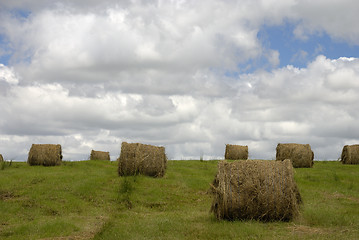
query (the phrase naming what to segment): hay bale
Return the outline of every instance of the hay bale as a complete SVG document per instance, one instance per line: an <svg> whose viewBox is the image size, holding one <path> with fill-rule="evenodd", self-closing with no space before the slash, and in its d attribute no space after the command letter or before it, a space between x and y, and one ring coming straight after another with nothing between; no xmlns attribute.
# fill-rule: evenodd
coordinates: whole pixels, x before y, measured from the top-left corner
<svg viewBox="0 0 359 240"><path fill-rule="evenodd" d="M30 166L34 165L53 166L60 165L62 161L62 154L61 145L57 144L32 144L32 146L29 152L27 161Z"/></svg>
<svg viewBox="0 0 359 240"><path fill-rule="evenodd" d="M283 144L279 143L277 146L276 151L276 160L280 161L281 160L282 161L286 159L290 159L292 161L293 167L298 168L311 168L313 165L314 154L309 144L297 144L293 143Z"/></svg>
<svg viewBox="0 0 359 240"><path fill-rule="evenodd" d="M90 156L90 160L106 160L110 161L110 156L109 152L99 151L92 150Z"/></svg>
<svg viewBox="0 0 359 240"><path fill-rule="evenodd" d="M344 164L359 164L359 145L345 145L343 148L341 156L341 162Z"/></svg>
<svg viewBox="0 0 359 240"><path fill-rule="evenodd" d="M4 160L2 154L0 154L0 162L3 162Z"/></svg>
<svg viewBox="0 0 359 240"><path fill-rule="evenodd" d="M211 186L212 187L213 199L211 210L217 219L236 220L248 220L252 219L264 221L271 221L278 220L287 221L292 219L298 215L301 199L293 174L293 168L290 160L280 161L258 160L246 160L232 162L220 161L218 165L218 172Z"/></svg>
<svg viewBox="0 0 359 240"><path fill-rule="evenodd" d="M225 155L225 159L232 160L237 160L241 159L245 160L248 159L248 146L246 146L236 145L226 144Z"/></svg>
<svg viewBox="0 0 359 240"><path fill-rule="evenodd" d="M166 168L167 158L165 152L165 148L137 143L131 143L123 142L121 148L121 153L118 159L119 163L118 172L120 176L132 175L141 174L149 176L158 177L164 176Z"/></svg>

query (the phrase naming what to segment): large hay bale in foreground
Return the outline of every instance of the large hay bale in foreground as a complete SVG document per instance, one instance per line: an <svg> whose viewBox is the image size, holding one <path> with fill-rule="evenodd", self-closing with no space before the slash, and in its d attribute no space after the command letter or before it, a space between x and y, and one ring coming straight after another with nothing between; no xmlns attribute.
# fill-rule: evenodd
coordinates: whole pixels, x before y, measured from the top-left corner
<svg viewBox="0 0 359 240"><path fill-rule="evenodd" d="M0 154L0 162L3 162L4 160L2 154Z"/></svg>
<svg viewBox="0 0 359 240"><path fill-rule="evenodd" d="M109 152L99 151L92 150L90 156L90 160L106 160L110 161L110 156Z"/></svg>
<svg viewBox="0 0 359 240"><path fill-rule="evenodd" d="M293 167L298 168L311 168L313 165L314 154L309 144L297 144L293 143L283 144L279 143L277 146L276 151L276 160L282 160L289 159L292 161Z"/></svg>
<svg viewBox="0 0 359 240"><path fill-rule="evenodd" d="M118 157L119 165L118 172L120 176L132 175L141 174L156 177L160 177L164 176L166 168L167 158L165 152L165 148L137 143L131 143L123 142L121 148L121 153L119 159Z"/></svg>
<svg viewBox="0 0 359 240"><path fill-rule="evenodd" d="M29 152L27 161L30 166L34 165L53 166L60 165L62 161L62 154L61 145L57 144L32 144L32 146Z"/></svg>
<svg viewBox="0 0 359 240"><path fill-rule="evenodd" d="M341 156L341 162L344 164L359 164L359 145L345 145L343 148Z"/></svg>
<svg viewBox="0 0 359 240"><path fill-rule="evenodd" d="M248 159L248 146L246 146L236 145L226 144L225 155L225 159L232 160L237 160L241 159L245 160Z"/></svg>
<svg viewBox="0 0 359 240"><path fill-rule="evenodd" d="M211 210L215 215L217 219L235 220L254 219L264 221L269 221L280 220L287 221L292 219L298 215L301 199L293 174L293 168L290 160L280 161L258 160L245 160L232 162L220 161L218 165L218 172L213 182L212 186L213 200Z"/></svg>

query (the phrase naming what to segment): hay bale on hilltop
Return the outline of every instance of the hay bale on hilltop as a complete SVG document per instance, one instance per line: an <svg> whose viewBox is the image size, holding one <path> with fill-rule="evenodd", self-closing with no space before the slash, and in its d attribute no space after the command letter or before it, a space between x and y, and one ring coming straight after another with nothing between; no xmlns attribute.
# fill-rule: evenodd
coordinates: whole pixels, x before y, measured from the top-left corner
<svg viewBox="0 0 359 240"><path fill-rule="evenodd" d="M92 150L90 156L90 160L106 160L110 161L110 156L109 152L99 151Z"/></svg>
<svg viewBox="0 0 359 240"><path fill-rule="evenodd" d="M160 177L164 176L166 168L167 159L164 147L160 147L138 143L131 143L123 142L121 147L121 151L120 156L118 159L119 163L118 172L120 176L132 175L141 174L154 177Z"/></svg>
<svg viewBox="0 0 359 240"><path fill-rule="evenodd" d="M215 215L217 219L235 220L254 219L264 221L271 221L278 220L287 221L292 219L298 215L301 198L293 176L293 168L290 160L281 161L257 160L245 160L232 162L220 161L218 165L218 171L212 185L213 200L211 210Z"/></svg>
<svg viewBox="0 0 359 240"><path fill-rule="evenodd" d="M232 160L237 160L241 159L245 160L248 159L248 146L246 146L236 145L226 144L225 155L225 159Z"/></svg>
<svg viewBox="0 0 359 240"><path fill-rule="evenodd" d="M34 165L53 166L60 165L62 161L62 154L61 145L57 144L32 144L32 146L29 152L27 161L30 166Z"/></svg>
<svg viewBox="0 0 359 240"><path fill-rule="evenodd" d="M281 160L282 161L286 159L290 159L292 161L293 167L298 168L311 168L313 165L314 154L309 144L297 144L293 143L283 144L279 143L277 146L276 151L276 160L280 161Z"/></svg>
<svg viewBox="0 0 359 240"><path fill-rule="evenodd" d="M4 160L2 154L0 154L0 162L3 162Z"/></svg>
<svg viewBox="0 0 359 240"><path fill-rule="evenodd" d="M345 145L343 148L341 156L341 162L344 164L359 164L359 145Z"/></svg>

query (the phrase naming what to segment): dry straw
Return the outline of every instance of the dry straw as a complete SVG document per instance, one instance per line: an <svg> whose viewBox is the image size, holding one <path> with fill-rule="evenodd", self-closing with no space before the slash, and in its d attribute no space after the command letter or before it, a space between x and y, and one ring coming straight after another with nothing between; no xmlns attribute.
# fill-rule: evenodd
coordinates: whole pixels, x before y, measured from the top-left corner
<svg viewBox="0 0 359 240"><path fill-rule="evenodd" d="M61 145L57 144L58 145L52 144L32 144L32 146L29 152L27 161L29 165L34 165L53 166L60 165L62 161L62 154Z"/></svg>
<svg viewBox="0 0 359 240"><path fill-rule="evenodd" d="M231 160L235 160L244 159L244 160L248 159L248 146L246 146L236 145L226 144L225 155L225 159Z"/></svg>
<svg viewBox="0 0 359 240"><path fill-rule="evenodd" d="M293 167L298 168L311 168L313 165L314 154L309 144L299 144L291 143L283 144L279 143L277 146L276 151L276 160L282 160L289 159L292 161Z"/></svg>
<svg viewBox="0 0 359 240"><path fill-rule="evenodd" d="M154 177L160 177L164 176L166 168L167 158L165 152L165 148L137 143L131 143L123 142L121 148L121 153L119 159L118 157L119 165L118 172L120 176L132 175L141 174Z"/></svg>
<svg viewBox="0 0 359 240"><path fill-rule="evenodd" d="M341 156L341 162L344 164L359 164L359 145L345 145L343 148Z"/></svg>
<svg viewBox="0 0 359 240"><path fill-rule="evenodd" d="M92 150L90 156L90 160L108 160L108 161L110 160L110 156L109 152L99 151Z"/></svg>
<svg viewBox="0 0 359 240"><path fill-rule="evenodd" d="M278 220L287 221L292 219L298 215L301 199L293 174L293 168L290 160L280 161L258 160L245 160L232 162L220 161L218 165L218 172L211 186L214 199L213 200L211 210L215 215L217 219L235 220L254 219L264 221L271 221Z"/></svg>

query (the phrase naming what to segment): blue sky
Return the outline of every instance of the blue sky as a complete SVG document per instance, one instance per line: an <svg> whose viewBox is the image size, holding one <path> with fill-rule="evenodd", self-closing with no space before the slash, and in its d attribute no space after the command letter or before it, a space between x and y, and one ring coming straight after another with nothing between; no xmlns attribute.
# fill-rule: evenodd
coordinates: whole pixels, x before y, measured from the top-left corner
<svg viewBox="0 0 359 240"><path fill-rule="evenodd" d="M0 62L3 64L8 65L9 57L10 59L10 54L8 53L7 52L8 47L6 42L5 37L4 35L0 35L0 47L1 51L0 58Z"/></svg>
<svg viewBox="0 0 359 240"><path fill-rule="evenodd" d="M122 140L164 146L170 159L197 159L202 156L206 159L223 159L225 143L248 145L250 158L274 159L277 143L292 142L310 144L317 159L338 159L344 144L358 144L359 138L355 133L359 132L357 104L359 100L359 31L357 27L359 2L351 0L340 1L247 1L243 0L221 1L158 1L106 1L65 0L49 3L41 0L27 1L22 0L0 1L0 107L2 114L0 121L0 153L8 159L25 160L32 143L61 143L65 160L85 160L92 150L110 151L112 161L118 157Z"/></svg>
<svg viewBox="0 0 359 240"><path fill-rule="evenodd" d="M346 57L359 57L359 45L355 45L344 41L334 39L325 32L315 33L305 40L296 38L293 32L296 25L293 23L286 22L278 26L263 26L261 30L258 33L258 39L260 39L264 46L279 51L279 56L280 62L279 67L283 67L287 65L292 65L301 68L306 66L308 62L312 61L319 55L324 55L329 58L334 59L345 56Z"/></svg>

